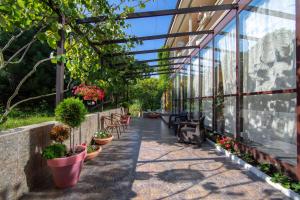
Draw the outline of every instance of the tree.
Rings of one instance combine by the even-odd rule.
[[[172,99],[171,94],[172,82],[170,78],[170,74],[161,74],[159,77],[160,82],[160,86],[163,90],[163,96],[162,98],[164,102],[163,103],[163,109],[167,111],[170,111],[172,106],[171,103],[172,102],[171,97]],[[169,65],[171,64],[169,60],[167,60],[170,56],[170,52],[168,51],[164,52],[159,52],[158,55],[159,59],[164,59],[160,61],[159,60],[159,65],[162,65],[165,66],[160,68],[162,69],[169,72],[173,71],[171,66]],[[166,48],[164,47],[163,47],[161,48]]]
[[[158,68],[161,70],[163,70],[169,72],[171,72],[170,67],[171,69],[170,64],[171,64],[169,60],[167,60],[170,56],[170,52],[168,51],[164,51],[166,52],[159,52],[158,54],[158,58],[164,60],[158,61],[158,65],[162,65],[163,67]],[[170,82],[170,74],[162,74],[158,76],[161,81],[161,87],[165,88],[163,89],[165,90],[169,88]],[[169,48],[167,47],[163,47],[160,49]]]
[[[23,60],[19,63],[7,67],[0,71],[0,89],[1,93],[0,100],[0,105],[4,105],[9,97],[9,95],[13,93],[17,83],[25,76],[35,63],[45,57],[49,56],[52,50],[49,46],[38,41],[32,45],[32,46]],[[20,89],[19,94],[16,98],[17,101],[24,99],[27,97],[36,96],[49,93],[54,92],[53,89],[55,85],[55,68],[50,62],[44,64],[43,67],[38,70],[28,81],[24,83],[23,87]],[[18,41],[18,43],[13,43],[4,55],[6,59],[11,56],[15,52],[23,46],[33,35],[35,31],[27,31]],[[4,32],[0,32],[0,46],[4,46],[5,42],[7,42],[11,34]],[[52,105],[54,102],[51,102]]]
[[[160,107],[160,100],[163,92],[163,88],[161,87],[159,79],[155,78],[149,78],[142,80],[138,80],[136,84],[132,86],[131,92],[132,90],[131,98],[133,99],[137,99],[142,105],[142,109],[145,110],[149,109],[154,110],[159,109]]]
[[[96,48],[92,43],[95,41],[100,42],[105,40],[125,37],[124,28],[129,26],[121,19],[116,19],[120,16],[115,13],[121,13],[121,16],[125,16],[129,13],[134,11],[134,7],[121,6],[125,1],[121,0],[119,4],[115,5],[109,5],[108,1],[90,0],[43,0],[39,1],[35,0],[2,0],[0,7],[0,32],[10,33],[11,37],[0,49],[0,71],[15,64],[21,63],[34,43],[38,41],[42,43],[47,43],[51,49],[56,49],[58,42],[61,38],[60,32],[65,32],[65,44],[64,42],[65,54],[49,56],[43,58],[35,63],[29,71],[19,82],[16,86],[12,94],[6,102],[5,111],[0,118],[0,123],[3,123],[12,109],[22,103],[32,100],[54,95],[56,93],[50,93],[28,98],[15,102],[15,100],[22,86],[38,69],[43,64],[47,63],[51,60],[53,63],[60,62],[65,62],[70,74],[73,79],[78,79],[83,82],[88,80],[89,75],[100,70],[103,71],[108,67],[104,64],[104,56],[109,52],[123,52],[134,45],[132,42],[122,46],[116,44],[112,45],[107,45]],[[35,30],[33,36],[20,48],[10,55],[7,53],[12,44],[22,37],[25,32]],[[75,24],[77,19],[89,16],[99,16],[103,15],[108,18],[104,23],[79,25]],[[145,1],[138,0],[138,6],[145,7]],[[120,59],[111,59],[109,62],[113,64]],[[63,19],[67,22],[62,24]]]

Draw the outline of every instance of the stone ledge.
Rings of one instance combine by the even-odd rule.
[[[10,134],[14,134],[19,133],[25,131],[26,131],[37,128],[44,126],[53,125],[59,122],[53,121],[47,121],[49,122],[44,122],[36,124],[35,124],[24,126],[19,127],[15,128],[2,131],[0,131],[0,137],[6,136]]]
[[[43,148],[51,143],[48,133],[55,124],[59,123],[55,121],[45,122],[21,127],[0,132],[0,151],[2,152],[0,155],[0,196],[6,199],[17,199],[24,194],[38,187],[43,187],[44,184],[48,184],[49,180],[51,180],[49,171],[45,160],[41,158],[41,153]],[[89,141],[93,135],[98,129],[102,128],[100,124],[100,115],[109,115],[112,113],[121,113],[121,108],[96,113],[88,114],[85,121],[80,127],[75,130],[76,135],[75,138],[75,143],[78,144]],[[69,140],[64,143],[69,147]]]

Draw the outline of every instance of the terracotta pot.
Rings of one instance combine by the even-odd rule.
[[[112,134],[111,137],[107,138],[101,138],[93,137],[93,141],[94,140],[96,144],[103,145],[110,143],[113,139],[113,138]]]
[[[83,151],[73,156],[62,158],[58,158],[47,160],[47,164],[50,168],[51,169],[55,185],[59,188],[64,188],[71,187],[77,184],[79,178],[83,163],[87,153],[86,150],[86,146],[76,146],[76,149],[80,149]]]
[[[85,161],[94,159],[95,157],[99,155],[102,150],[102,147],[100,146],[97,147],[99,148],[95,151],[90,153],[87,153],[87,155],[85,159]]]

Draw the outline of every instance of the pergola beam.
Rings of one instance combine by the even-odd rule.
[[[118,20],[125,19],[134,19],[143,18],[154,17],[163,16],[174,15],[183,14],[196,13],[203,12],[220,11],[236,9],[238,8],[238,4],[234,3],[236,4],[229,4],[213,5],[197,7],[182,8],[176,9],[171,9],[154,11],[140,12],[134,13],[130,13],[126,16],[119,15],[115,18]],[[96,17],[90,17],[81,19],[77,19],[76,22],[78,24],[95,23],[102,22],[108,20],[108,16],[100,16]]]
[[[175,37],[190,36],[195,35],[199,35],[212,34],[215,32],[212,30],[202,30],[202,31],[184,32],[167,34],[155,35],[139,37],[132,37],[123,39],[107,40],[100,42],[95,42],[92,44],[97,45],[106,45],[120,43],[126,43],[132,41],[137,41],[154,40],[168,38]]]
[[[177,57],[171,57],[167,58],[155,59],[146,60],[136,61],[136,63],[142,63],[153,62],[160,61],[171,60],[182,59],[186,58],[190,58],[190,56],[179,56]]]
[[[142,76],[145,77],[157,75],[170,74],[175,74],[176,72],[177,71],[170,72],[172,71],[168,72],[163,72],[159,73],[145,74]],[[134,76],[128,76],[125,78],[131,78]]]
[[[167,74],[172,74],[177,72],[164,72],[160,73],[153,73],[141,75],[145,77],[150,76],[158,75]],[[126,78],[133,78],[133,76],[126,76]]]
[[[172,57],[166,58],[157,59],[141,60],[136,61],[132,63],[118,63],[114,65],[116,66],[129,66],[142,63],[153,62],[161,61],[172,60],[181,59],[190,58],[190,56],[180,56],[176,57]]]
[[[124,74],[127,75],[133,75],[131,76],[144,74],[151,73],[171,73],[169,72],[174,73],[178,72],[176,71],[182,69],[179,67],[175,67],[177,68],[164,69],[151,72],[143,72],[143,71],[131,73],[129,74]],[[180,72],[180,74],[188,74],[185,72]]]
[[[183,47],[175,47],[171,48],[155,49],[149,50],[135,51],[119,53],[106,54],[105,56],[110,57],[116,56],[129,55],[143,54],[152,53],[160,52],[173,51],[182,50],[191,49],[195,49],[200,47],[198,46],[185,46]]]
[[[164,67],[170,66],[183,65],[187,63],[173,63],[175,64],[171,64],[159,65],[155,65],[142,67],[138,67],[132,68],[133,70],[138,69],[151,69],[155,68]],[[122,69],[126,69],[124,68],[119,68]]]
[[[181,69],[180,67],[172,67],[174,68],[163,69],[159,69],[152,71],[148,72],[144,71],[139,71],[133,72],[127,75],[133,75],[147,73],[162,72],[168,72]]]

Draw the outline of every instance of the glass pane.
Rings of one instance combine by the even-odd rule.
[[[230,135],[233,136],[236,132],[236,97],[225,97],[224,100],[224,132],[226,135]]]
[[[244,103],[243,115],[244,121],[243,125],[244,131],[242,136],[245,141],[255,146],[265,152],[293,164],[296,164],[296,116],[295,112],[296,102],[296,93],[291,94],[284,94],[262,95],[256,95],[244,97]]]
[[[198,56],[194,56],[192,59],[191,66],[191,81],[192,87],[191,98],[199,97],[199,58]]]
[[[190,99],[186,99],[185,101],[184,110],[186,112],[190,113]]]
[[[213,62],[212,57],[213,59],[213,53],[212,42],[210,42],[207,47],[202,49],[200,52],[200,70],[202,78],[201,82],[202,90],[202,97],[211,96],[213,95],[213,89],[212,91],[213,83],[212,72],[213,72],[212,68],[213,66]]]
[[[176,99],[180,99],[180,75],[178,72],[176,75],[176,95],[177,93],[176,98]]]
[[[244,92],[266,91],[275,90],[288,89],[296,87],[295,76],[295,4],[295,0],[287,0],[283,1],[273,0],[255,0],[240,14],[240,42],[241,58],[244,76],[243,78]]]
[[[231,136],[235,134],[236,126],[236,115],[235,111],[236,107],[236,97],[224,97],[224,95],[232,94],[236,94],[236,21],[232,20],[215,38],[215,47],[214,51],[215,67],[216,71],[217,81],[216,114],[216,124],[218,132]]]
[[[240,45],[241,65],[243,68],[243,88],[246,93],[252,92],[291,89],[296,88],[295,69],[295,0],[285,0],[284,2],[276,0],[254,0],[240,15]],[[271,95],[262,95],[244,96],[243,105],[243,132],[242,136],[248,143],[265,152],[292,164],[296,164],[296,117],[295,113],[296,99],[296,94],[275,94]]]
[[[218,132],[220,132],[226,135],[232,136],[235,134],[236,130],[236,97],[226,97],[223,99],[222,108],[223,109],[216,107],[216,110],[217,124],[216,124]]]
[[[187,88],[188,84],[187,83],[188,79],[188,75],[187,70],[189,65],[184,65],[182,69],[180,71],[180,81],[179,85],[180,89],[180,111],[187,111],[187,107],[185,106],[187,106],[186,102],[187,98]]]
[[[181,93],[180,86],[180,74],[178,73],[176,73],[176,113],[177,113],[179,112],[181,107],[180,106],[180,97],[181,99],[180,94]]]
[[[217,89],[222,95],[231,94],[236,94],[236,21],[234,20],[228,24],[215,38],[215,51],[214,49],[215,57],[215,66],[217,74]]]
[[[183,71],[185,71],[184,75],[186,78],[186,84],[185,82],[186,86],[185,85],[186,94],[187,98],[191,98],[191,81],[190,64],[186,64],[184,68],[185,70]]]
[[[193,99],[191,105],[191,113],[192,111],[191,115],[192,119],[199,119],[199,100],[197,99]]]
[[[172,100],[176,99],[176,80],[174,77],[172,81],[172,87],[173,85],[172,90]]]
[[[203,99],[202,102],[201,110],[203,113],[205,117],[205,121],[204,122],[205,126],[212,128],[212,99]]]

